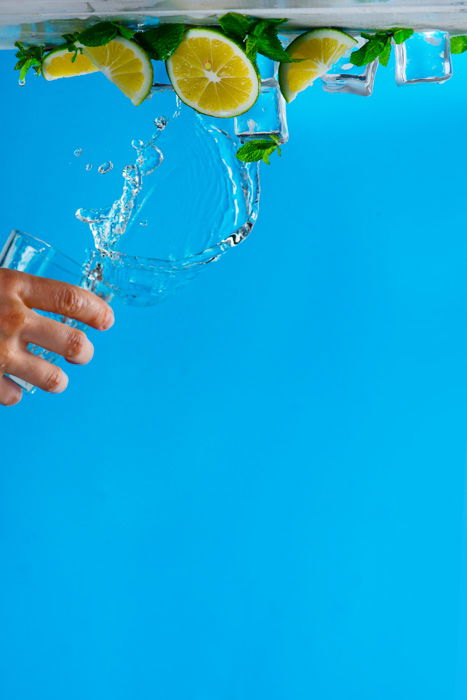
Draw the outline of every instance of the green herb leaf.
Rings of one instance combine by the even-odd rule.
[[[105,45],[114,39],[119,34],[119,30],[114,22],[101,22],[86,29],[78,35],[77,40],[85,46],[93,47]]]
[[[255,36],[260,37],[271,34],[277,35],[279,25],[287,21],[287,19],[256,19],[252,32]]]
[[[19,80],[22,81],[24,80],[29,70],[34,64],[34,59],[27,59],[22,65],[20,69]]]
[[[359,49],[351,53],[350,60],[353,65],[362,66],[372,62],[381,55],[386,48],[386,41],[375,36],[370,39]]]
[[[276,151],[277,151],[280,156],[280,147],[276,140],[269,139],[267,140],[252,140],[242,145],[238,150],[236,154],[236,158],[244,162],[253,162],[262,160],[269,165],[269,156]]]
[[[387,30],[381,30],[371,34],[363,32],[360,35],[368,41],[361,48],[353,52],[350,57],[350,61],[357,66],[363,66],[379,58],[380,63],[384,66],[388,65],[391,51],[391,42],[393,38],[396,44],[400,44],[407,40],[415,31],[409,28],[396,28],[398,27]]]
[[[394,40],[396,44],[400,44],[404,42],[413,35],[414,31],[413,29],[405,28],[396,28],[392,30]]]
[[[287,63],[296,61],[287,52],[283,47],[281,42],[277,35],[277,31],[275,27],[267,26],[264,29],[261,22],[253,33],[254,37],[256,38],[257,50],[258,52],[274,61],[285,62]]]
[[[223,31],[227,36],[239,41],[244,42],[245,38],[252,30],[257,20],[237,13],[230,12],[224,15],[219,18],[219,23]]]
[[[149,54],[150,58],[157,60],[167,60],[176,50],[182,41],[187,28],[185,25],[181,24],[163,24],[143,32],[139,32],[134,36],[134,40]]]
[[[134,30],[126,26],[116,22],[112,22],[112,23],[116,28],[118,33],[124,38],[131,40],[136,32]]]
[[[224,33],[235,40],[240,41],[244,43],[245,50],[250,60],[255,60],[257,53],[261,53],[272,60],[282,62],[295,62],[303,59],[294,59],[289,56],[278,37],[278,30],[280,25],[288,21],[286,18],[281,18],[267,19],[246,17],[237,13],[228,13],[218,19]]]
[[[21,42],[16,42],[15,45],[18,50],[16,54],[17,62],[14,68],[20,71],[19,80],[24,81],[27,74],[31,68],[38,74],[40,74],[45,48],[42,46],[27,46]]]
[[[245,51],[249,59],[254,63],[256,60],[258,49],[258,44],[256,36],[249,35],[246,39],[245,46]]]
[[[391,38],[388,36],[386,39],[384,47],[382,51],[379,56],[379,61],[383,66],[387,66],[388,63],[390,58],[392,45],[391,42]]]
[[[252,34],[256,39],[256,47],[258,52],[274,61],[286,63],[295,62],[299,62],[304,59],[295,59],[291,57],[283,47],[277,33],[279,25],[287,21],[286,19],[269,19],[267,20],[258,20],[253,29]]]
[[[74,33],[66,34],[63,35],[63,39],[66,41],[67,45],[73,46],[78,40],[79,35],[79,31]]]
[[[467,36],[452,36],[450,39],[451,52],[455,54],[461,54],[467,50]]]

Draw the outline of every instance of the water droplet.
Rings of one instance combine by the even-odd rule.
[[[153,173],[163,162],[163,153],[154,144],[146,147],[144,151],[141,152],[137,160],[137,163],[143,175],[148,175]]]
[[[85,167],[85,170],[89,172],[90,171],[92,170],[93,166],[93,164],[91,163],[87,163]]]
[[[148,222],[147,220],[143,220],[139,222],[139,225],[143,227],[147,227],[148,226]]]
[[[98,167],[98,172],[101,174],[105,174],[111,171],[114,167],[112,162],[110,161],[106,161]]]
[[[18,85],[22,87],[25,86],[26,82],[25,79],[21,79],[19,80],[18,81]]]
[[[79,147],[75,149],[73,153],[74,156],[77,157],[81,156],[83,149],[80,147]]]
[[[131,141],[131,145],[134,149],[138,150],[144,147],[145,144],[144,143],[141,139],[134,139]]]
[[[157,128],[157,129],[162,130],[167,126],[168,121],[167,117],[163,116],[160,116],[155,119],[154,118],[154,123]]]

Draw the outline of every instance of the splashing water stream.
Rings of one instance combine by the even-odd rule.
[[[257,163],[243,163],[234,156],[239,144],[232,135],[216,125],[214,120],[199,115],[178,103],[170,118],[159,116],[152,123],[157,128],[148,140],[133,138],[131,145],[136,153],[135,161],[122,167],[123,186],[120,197],[106,208],[80,208],[76,213],[77,219],[89,225],[94,241],[94,249],[86,267],[89,280],[106,281],[125,302],[145,306],[155,303],[195,276],[204,266],[244,239],[252,229],[258,215],[259,199],[259,169]],[[111,170],[110,160],[98,169],[102,175]],[[179,195],[177,207],[173,206],[173,192]],[[170,208],[164,205],[172,201]]]

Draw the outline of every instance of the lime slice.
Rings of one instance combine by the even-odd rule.
[[[347,51],[355,46],[357,42],[353,37],[341,31],[330,29],[316,29],[302,34],[287,47],[287,52],[291,57],[304,60],[294,63],[281,63],[279,71],[279,81],[281,90],[287,102],[291,102],[296,96],[300,92],[310,85],[318,78],[325,74]]]
[[[117,37],[104,46],[94,47],[82,47],[84,53],[94,65],[130,99],[134,105],[139,105],[147,96],[151,89],[153,81],[153,70],[151,60],[143,49],[136,43],[122,37]]]
[[[174,53],[166,62],[167,71],[175,91],[182,101],[199,112],[210,116],[226,118],[239,115],[251,108],[259,95],[259,80],[255,67],[240,46],[216,30],[195,28],[189,30]]]
[[[86,55],[77,52],[75,60],[73,60],[74,54],[66,49],[59,48],[46,55],[42,63],[42,73],[45,79],[49,81],[59,79],[57,78],[72,77],[96,72],[99,70]]]

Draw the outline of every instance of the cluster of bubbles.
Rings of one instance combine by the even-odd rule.
[[[109,172],[113,169],[114,165],[111,161],[106,161],[98,166],[97,170],[99,174],[105,174]],[[78,147],[74,149],[73,155],[77,158],[81,156],[83,152],[83,147]],[[85,168],[86,171],[89,172],[93,169],[93,163],[86,163]]]

